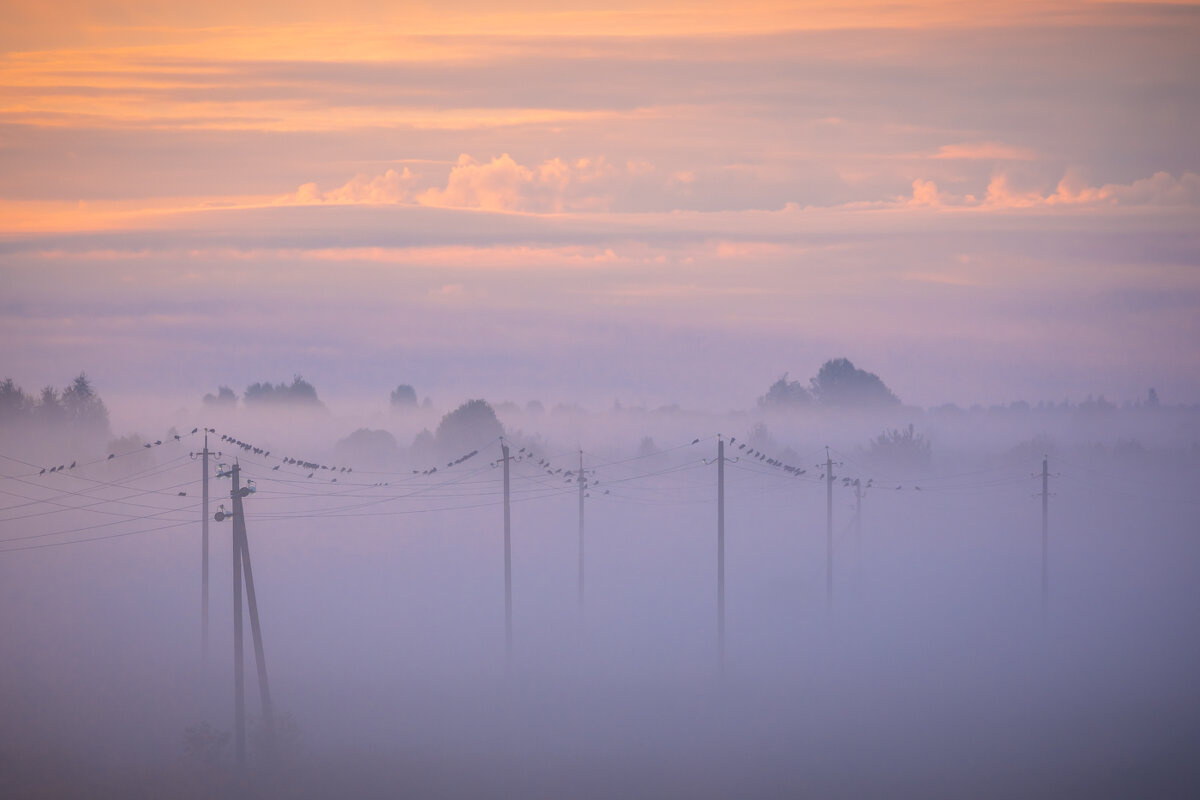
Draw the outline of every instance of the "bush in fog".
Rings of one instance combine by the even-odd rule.
[[[443,417],[436,430],[435,437],[437,444],[444,453],[459,453],[481,448],[504,434],[504,429],[497,417],[494,410],[484,399],[472,399],[464,403],[456,409]]]
[[[1018,460],[1031,462],[1041,459],[1046,456],[1056,455],[1057,449],[1055,443],[1048,435],[1043,433],[1036,436],[1029,440],[1021,442],[1010,449],[1007,454]]]
[[[925,468],[931,463],[931,444],[924,435],[915,431],[914,425],[910,423],[906,428],[889,430],[872,440],[869,449],[870,458],[877,466],[899,468]]]
[[[273,740],[268,738],[262,718],[253,715],[248,718],[247,735],[248,748],[255,761],[262,764],[273,760],[277,763],[285,763],[296,760],[302,755],[303,737],[302,729],[289,711],[274,714]]]
[[[746,441],[749,446],[760,451],[768,451],[774,454],[779,452],[779,447],[778,443],[769,431],[764,422],[757,422],[748,432],[746,436]]]
[[[207,723],[185,727],[183,738],[183,759],[186,765],[195,769],[207,771],[223,764],[227,758],[231,736],[230,732],[217,730]]]

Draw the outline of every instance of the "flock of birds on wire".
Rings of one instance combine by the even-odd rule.
[[[384,471],[372,471],[295,456],[272,456],[272,450],[228,434],[219,434],[220,446],[233,451],[267,473],[277,473],[280,488],[298,480],[338,484],[338,496],[378,498],[362,505],[408,498],[460,496],[431,493],[434,488],[478,496],[483,490],[469,489],[479,472],[455,473],[454,468],[479,457],[484,445],[425,468]],[[511,463],[523,463],[534,469],[517,475],[528,482],[524,499],[547,497],[578,489],[587,498],[594,492],[630,502],[705,502],[698,496],[693,500],[679,500],[659,496],[663,484],[644,482],[717,462],[716,458],[691,459],[671,465],[663,461],[644,463],[645,469],[629,464],[693,447],[704,441],[723,438],[719,435],[694,438],[661,450],[653,448],[633,456],[606,461],[591,458],[588,470],[583,469],[583,452],[577,449],[554,457],[536,453],[531,445],[516,447],[508,458]],[[797,466],[809,459],[790,452],[786,459],[767,452],[760,443],[727,438],[724,461],[752,481],[754,475],[775,475],[780,478],[799,479],[810,486],[835,484],[853,490],[860,498],[869,490],[974,490],[1018,483],[1030,477],[995,473],[1014,470],[1017,464],[1005,464],[952,475],[931,476],[918,483],[888,481],[884,486],[874,477],[855,477],[831,474],[846,467],[846,461],[834,461],[833,457],[846,457],[829,447],[820,451],[825,458],[809,467]],[[86,509],[117,502],[91,493],[105,488],[136,489],[128,483],[107,481],[79,473],[84,467],[119,460],[203,434],[208,455],[217,457],[216,477],[229,477],[230,469],[221,459],[228,456],[222,451],[208,449],[208,436],[219,433],[213,428],[197,426],[182,434],[172,430],[168,435],[124,452],[112,452],[91,461],[77,458],[47,467],[0,453],[0,458],[27,466],[30,472],[0,476],[37,487],[39,477],[69,473],[93,484],[91,489],[64,492],[63,498],[77,497],[94,502],[77,505],[5,491],[30,502],[0,508],[4,512],[41,502],[56,507],[43,513]],[[177,507],[146,515],[99,511],[130,520],[166,521],[162,515],[184,510]],[[82,531],[118,523],[114,522],[46,534],[0,538],[0,543]],[[665,487],[669,490],[701,491],[708,484],[675,480],[677,485]],[[412,511],[393,510],[383,513],[416,513],[482,505],[464,505],[461,499],[458,505],[445,505],[440,508],[417,508]],[[581,460],[578,469],[555,464],[553,459],[578,454]],[[188,492],[178,483],[169,493],[185,498]],[[363,495],[363,489],[391,489],[383,495]],[[504,464],[503,456],[488,463],[493,470]],[[617,467],[631,474],[612,474],[608,469]],[[0,518],[0,523],[13,522],[24,517]],[[142,475],[164,468],[148,467],[141,470]],[[1100,487],[1079,482],[1081,486],[1101,492]],[[201,451],[186,454],[194,460],[201,456]],[[282,488],[273,493],[281,496],[291,494]],[[504,436],[488,445],[505,444]],[[607,473],[603,482],[597,474],[597,470]],[[406,493],[397,493],[403,486],[411,489]],[[160,490],[145,490],[149,493],[165,493]],[[319,498],[329,492],[311,495]]]
[[[775,457],[746,442],[738,443],[737,437],[729,437],[728,444],[731,449],[736,446],[737,457],[727,457],[727,461],[734,462],[744,457],[751,462],[763,465],[797,478],[808,475],[808,469],[797,466]],[[322,472],[332,475],[329,483],[338,483],[340,476],[344,477],[354,473],[354,467],[322,464],[316,461],[284,455],[271,469],[278,472],[282,466],[295,467],[307,473],[306,478],[312,479]],[[550,476],[563,478],[564,483],[573,483],[580,479],[578,470],[553,465],[546,457],[538,458],[537,466]],[[247,453],[266,458],[270,457],[272,451],[228,434],[220,434],[220,441]],[[837,479],[842,487],[864,490],[877,488],[873,478],[862,479],[857,477],[842,476]],[[40,468],[38,476],[74,470],[81,462],[77,459],[68,464]],[[171,432],[166,440],[160,439],[142,444],[142,449],[150,449],[174,441],[182,441],[183,435]],[[480,454],[477,448],[445,463],[445,470],[455,467]],[[531,448],[521,447],[513,457],[514,462],[535,458]],[[430,476],[439,472],[439,466],[435,465],[422,469],[411,469],[411,475]],[[214,428],[196,426],[187,435],[218,433]],[[582,481],[590,487],[599,486],[600,480],[583,477]],[[389,481],[370,484],[379,487],[391,486]],[[105,460],[113,460],[119,457],[117,453],[109,453]],[[697,445],[701,440],[698,436],[685,446]],[[827,475],[823,472],[815,480],[824,482]],[[494,468],[501,464],[501,459],[489,463]],[[911,485],[912,490],[922,491],[921,485]],[[897,491],[905,489],[902,483],[893,488]],[[212,455],[222,456],[222,452],[209,451]],[[179,496],[186,496],[186,492],[178,492]],[[816,464],[823,469],[827,464]],[[190,453],[194,457],[200,453]]]

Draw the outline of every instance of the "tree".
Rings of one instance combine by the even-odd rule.
[[[35,418],[44,425],[54,427],[61,425],[65,420],[65,412],[58,391],[52,386],[48,385],[43,388],[39,401],[34,409]]]
[[[337,442],[334,447],[334,455],[339,461],[370,466],[387,466],[395,459],[399,452],[395,437],[389,431],[360,428]]]
[[[237,400],[237,396],[229,386],[220,386],[216,395],[209,393],[204,395],[202,399],[204,406],[214,409],[221,408],[233,408],[236,404]]]
[[[81,372],[63,392],[61,396],[61,402],[66,420],[78,433],[103,438],[109,437],[109,414],[104,404],[95,392],[85,373]]]
[[[779,452],[779,446],[777,442],[770,433],[765,423],[759,421],[748,432],[746,439],[746,443],[751,447],[761,451],[765,450],[774,453]]]
[[[766,409],[784,409],[808,406],[811,402],[811,396],[809,392],[800,381],[787,381],[788,374],[784,373],[777,381],[770,386],[766,394],[758,398],[758,407]]]
[[[846,357],[826,361],[810,383],[812,396],[822,405],[841,407],[874,407],[896,405],[900,402],[877,375],[857,368]]]
[[[493,409],[485,400],[472,398],[453,411],[444,416],[438,426],[435,436],[438,445],[445,452],[465,452],[472,449],[477,449],[504,434],[504,430]]]
[[[925,436],[915,431],[914,425],[910,423],[905,429],[887,431],[871,441],[870,454],[872,461],[881,466],[897,468],[928,466],[931,459],[931,444]]]
[[[660,452],[651,436],[643,436],[640,442],[635,456],[639,458],[652,456]]]
[[[15,383],[11,377],[7,377],[0,385],[0,424],[24,418],[32,409],[34,405],[34,399],[28,395]]]
[[[244,392],[243,399],[247,406],[267,404],[286,404],[296,406],[319,407],[323,406],[313,385],[297,374],[290,385],[286,383],[272,384],[268,381],[251,384]]]
[[[415,408],[417,405],[417,396],[415,390],[411,385],[401,384],[390,394],[392,408]]]

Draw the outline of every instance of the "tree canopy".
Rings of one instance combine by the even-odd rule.
[[[758,398],[758,407],[766,409],[783,409],[807,406],[811,403],[812,398],[809,392],[800,381],[788,381],[788,374],[784,373],[776,382],[772,384],[765,395]]]
[[[876,374],[857,368],[849,359],[840,358],[826,361],[811,382],[810,390],[813,397],[820,405],[842,407],[872,407],[898,405],[900,401]]]
[[[405,384],[400,384],[396,389],[391,392],[391,406],[394,408],[417,407],[417,395],[413,386]]]
[[[467,451],[478,448],[503,435],[504,430],[492,407],[484,399],[473,399],[467,401],[453,411],[444,416],[438,426],[435,436],[438,445],[445,452]]]
[[[220,386],[216,394],[209,393],[205,395],[202,400],[205,406],[211,408],[231,408],[235,406],[237,401],[237,396],[229,386]]]
[[[359,464],[384,467],[388,465],[397,457],[399,450],[395,437],[389,431],[359,428],[336,443],[334,447],[334,455],[339,460]]]
[[[323,403],[319,400],[315,387],[297,374],[291,384],[286,383],[272,384],[268,382],[255,383],[248,386],[243,395],[243,401],[248,406],[264,404],[286,404],[296,406],[323,407]]]
[[[10,377],[0,383],[0,424],[11,430],[35,427],[39,435],[50,433],[71,439],[80,444],[94,445],[105,441],[110,435],[108,410],[85,373],[81,372],[62,391],[51,385],[45,386],[37,397],[28,394]]]
[[[871,441],[869,451],[870,460],[876,465],[885,468],[900,468],[927,467],[931,460],[931,443],[924,435],[916,431],[914,426],[911,422],[906,428],[888,430]]]

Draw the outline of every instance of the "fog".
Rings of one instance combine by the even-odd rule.
[[[389,408],[386,397],[297,405],[114,402],[110,439],[8,420],[0,432],[0,636],[0,789],[6,796],[587,797],[1179,797],[1199,792],[1200,544],[1200,408],[1147,401],[925,409],[897,404],[868,408],[754,406],[733,410],[640,407],[598,397],[585,404],[487,398],[495,417],[445,423],[466,397],[433,401]],[[254,650],[246,624],[245,677],[249,740],[245,769],[235,766],[232,522],[210,522],[210,626],[207,659],[201,641],[201,457],[209,427],[211,514],[236,508],[222,472],[236,463],[255,489],[242,502],[276,722],[275,748],[265,746]],[[512,652],[506,655],[503,442],[510,448]],[[718,442],[724,445],[724,648],[718,634]],[[1047,592],[1043,593],[1042,459],[1048,462]],[[578,472],[585,468],[582,588]],[[832,491],[832,575],[827,570],[827,492]]]

